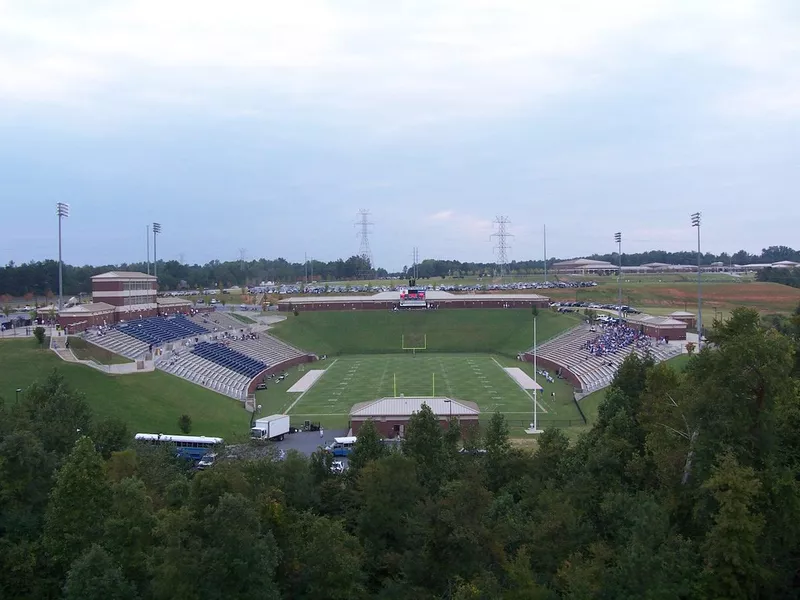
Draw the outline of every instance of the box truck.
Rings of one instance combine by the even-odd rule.
[[[284,435],[289,432],[290,425],[288,415],[283,415],[277,414],[257,419],[251,429],[251,438],[259,440],[266,440],[279,441],[284,439]]]

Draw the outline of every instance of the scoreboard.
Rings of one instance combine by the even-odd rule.
[[[405,289],[401,289],[400,294],[400,307],[426,307],[426,291],[424,288],[412,287]]]

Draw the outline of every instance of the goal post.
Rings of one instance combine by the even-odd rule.
[[[401,346],[402,350],[407,351],[427,350],[427,334],[419,334],[407,333],[401,335]]]

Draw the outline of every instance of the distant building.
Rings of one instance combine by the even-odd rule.
[[[684,322],[688,328],[696,328],[696,317],[693,313],[685,311],[674,311],[668,315],[669,318]]]
[[[657,316],[642,314],[631,314],[624,317],[629,327],[639,330],[649,336],[657,339],[666,338],[670,341],[686,339],[687,322],[670,317]]]
[[[447,428],[451,417],[457,419],[463,428],[472,425],[477,427],[480,415],[480,410],[477,404],[473,402],[453,399],[445,397],[387,397],[371,401],[354,404],[350,413],[350,426],[352,430],[352,435],[357,436],[361,425],[366,421],[371,419],[382,436],[388,438],[404,437],[406,427],[411,416],[421,410],[423,403],[429,406],[443,428]]]
[[[112,271],[92,277],[92,302],[83,304],[70,301],[67,306],[58,312],[58,324],[70,333],[79,332],[91,327],[110,326],[118,322],[158,315],[165,315],[188,311],[193,306],[190,301],[177,298],[157,298],[158,285],[156,276],[138,272],[122,271]],[[41,317],[47,318],[52,309],[46,308],[39,311]]]
[[[618,266],[606,261],[601,261],[581,258],[572,260],[557,262],[552,264],[550,271],[555,273],[585,275],[606,275],[618,272]]]

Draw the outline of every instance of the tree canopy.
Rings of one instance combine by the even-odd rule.
[[[350,468],[341,474],[330,471],[330,455],[318,451],[308,458],[290,451],[285,459],[223,460],[201,473],[186,468],[168,449],[134,445],[121,422],[95,420],[78,393],[56,373],[28,388],[18,404],[0,403],[0,568],[0,597],[160,599],[165,598],[495,599],[796,598],[800,583],[800,385],[796,364],[800,327],[777,329],[748,309],[738,309],[708,332],[709,343],[681,371],[630,355],[607,391],[595,426],[573,439],[555,428],[544,431],[533,451],[514,444],[502,413],[495,413],[478,436],[472,431],[461,453],[457,423],[445,429],[429,409],[413,415],[400,450],[387,449],[371,421],[362,428]]]

